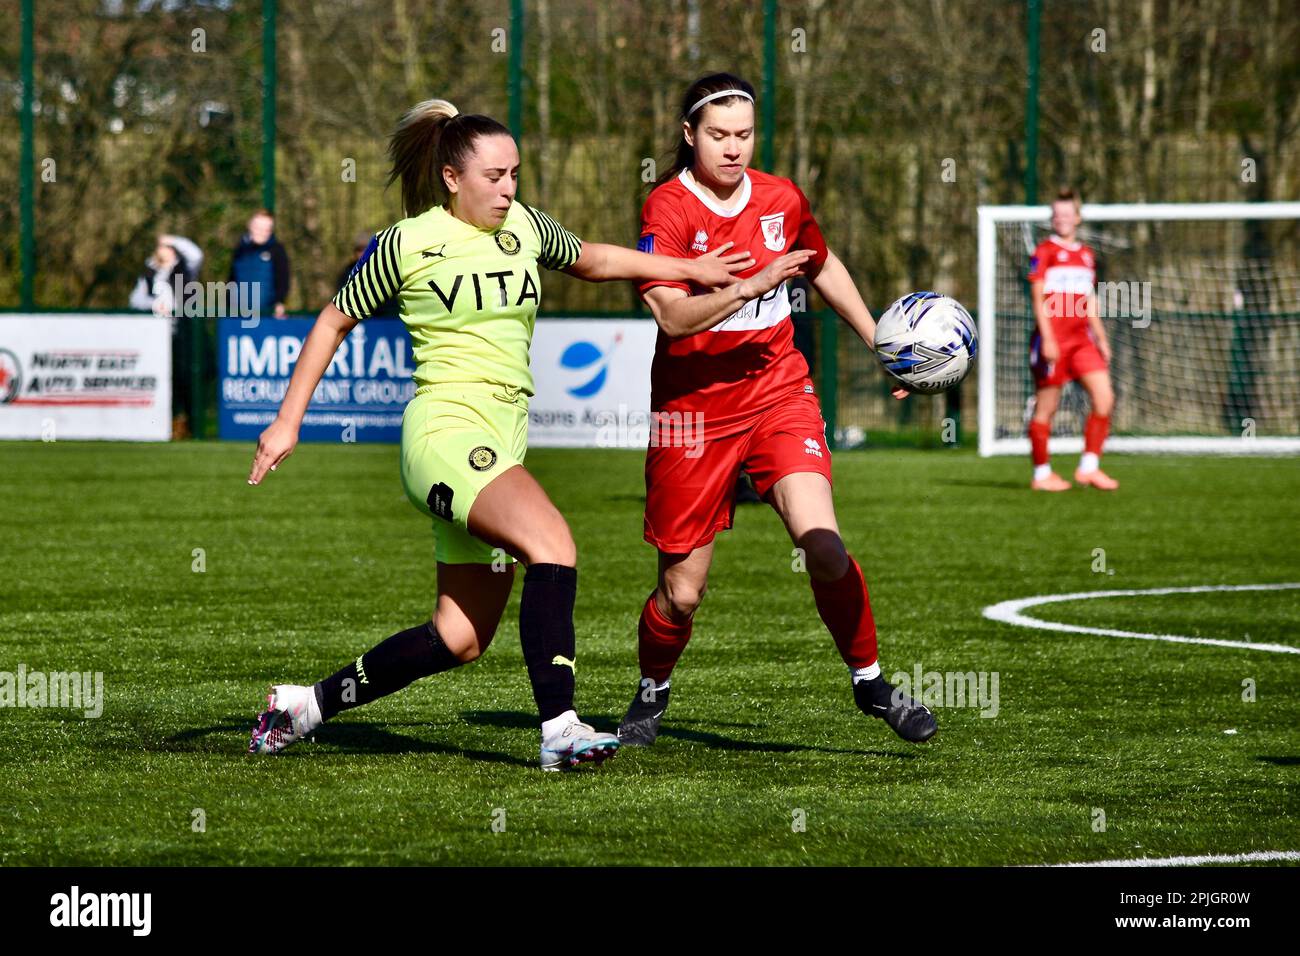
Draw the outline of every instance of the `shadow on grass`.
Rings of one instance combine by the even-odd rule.
[[[707,731],[687,729],[675,726],[661,727],[660,737],[677,739],[702,744],[717,749],[725,750],[782,753],[809,752],[914,759],[915,753],[878,750],[863,750],[821,747],[801,744],[738,740]],[[536,715],[521,712],[499,711],[467,711],[460,715],[467,723],[515,729],[537,727]],[[586,715],[583,719],[599,730],[616,732],[618,724],[617,718]],[[730,724],[725,726],[753,727],[753,724]],[[696,721],[682,721],[681,723],[701,723]]]
[[[391,732],[385,726],[408,727],[426,727],[420,723],[378,725],[343,721],[322,726],[315,731],[310,740],[299,743],[285,753],[310,755],[316,745],[325,745],[331,754],[426,753],[464,758],[484,762],[532,767],[538,761],[510,754],[468,749],[450,744],[426,740]],[[246,750],[252,721],[239,720],[201,728],[194,728],[166,738],[157,745],[146,745],[146,749],[162,752],[193,752],[203,748],[185,745],[213,735],[240,735],[240,750]],[[529,726],[537,726],[534,718]]]
[[[973,480],[963,479],[936,479],[935,484],[949,485],[962,487],[1025,490],[1029,489],[1028,482],[1016,481]]]
[[[1278,756],[1262,755],[1257,757],[1257,760],[1270,763],[1279,766],[1293,766],[1300,765],[1300,756]]]
[[[324,745],[331,754],[427,753],[516,766],[533,766],[537,761],[505,753],[469,749],[392,732],[385,727],[426,727],[422,723],[388,724],[355,723],[344,721],[329,724],[317,729],[310,740],[298,744],[285,753],[309,756],[316,745]],[[835,748],[793,743],[740,740],[709,731],[692,729],[682,725],[706,723],[698,720],[684,720],[661,729],[660,736],[704,745],[721,750],[779,753],[809,752],[904,759],[915,759],[915,752]],[[215,752],[203,745],[205,738],[239,738],[239,751],[245,751],[251,722],[242,718],[228,718],[225,722],[180,732],[155,743],[146,741],[144,749],[156,752]],[[538,724],[536,714],[511,711],[468,711],[461,714],[462,719],[473,725],[537,731]],[[616,718],[596,716],[586,718],[596,729],[614,733],[619,725]],[[708,722],[707,726],[751,728],[756,724]],[[217,746],[216,752],[227,751],[227,746]],[[1260,758],[1282,761],[1294,758]]]

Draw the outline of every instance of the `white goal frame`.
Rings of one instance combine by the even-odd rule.
[[[1027,436],[996,438],[996,313],[997,224],[1003,222],[1050,222],[1051,205],[978,206],[978,303],[979,349],[978,438],[979,456],[1004,455],[1029,455],[1030,447]],[[1117,204],[1083,204],[1081,212],[1085,221],[1160,221],[1253,220],[1300,219],[1300,202],[1223,202],[1217,203]],[[1300,454],[1300,437],[1162,436],[1117,436],[1107,439],[1107,451],[1154,452],[1196,454]],[[1052,437],[1052,452],[1075,453],[1082,451],[1082,437]]]

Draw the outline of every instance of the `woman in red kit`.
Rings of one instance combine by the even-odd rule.
[[[754,146],[754,89],[734,74],[718,73],[696,80],[683,97],[681,135],[673,167],[656,185],[643,207],[640,250],[689,259],[712,252],[747,251],[753,261],[731,288],[711,290],[674,282],[646,282],[639,287],[660,328],[652,368],[651,407],[656,416],[646,460],[645,539],[658,549],[658,584],[644,605],[638,629],[641,682],[618,732],[622,744],[647,745],[655,740],[669,697],[670,675],[691,634],[693,616],[705,592],[715,533],[732,527],[737,476],[745,469],[757,494],[780,514],[795,545],[803,550],[817,608],[850,672],[855,701],[865,714],[885,720],[903,739],[921,743],[938,730],[931,712],[884,681],[877,658],[877,642],[865,578],[839,536],[831,491],[831,456],[807,364],[794,345],[787,280],[805,273],[828,304],[873,348],[875,324],[845,266],[827,248],[806,197],[792,181],[749,168]]]
[[[1072,189],[1062,188],[1052,204],[1052,235],[1034,250],[1029,276],[1036,327],[1030,346],[1030,362],[1036,385],[1034,412],[1028,427],[1034,470],[1031,489],[1055,492],[1069,490],[1072,484],[1051,470],[1048,448],[1051,426],[1063,386],[1077,378],[1089,395],[1091,410],[1084,427],[1084,450],[1075,473],[1075,482],[1103,490],[1116,490],[1119,483],[1099,469],[1100,455],[1108,432],[1114,397],[1109,370],[1110,348],[1097,306],[1095,290],[1096,266],[1094,252],[1074,238],[1081,219],[1079,199]]]

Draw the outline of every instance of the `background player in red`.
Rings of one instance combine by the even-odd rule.
[[[734,286],[713,291],[680,283],[647,281],[640,288],[660,327],[652,367],[651,409],[658,417],[647,452],[645,538],[658,549],[658,585],[644,604],[638,630],[642,680],[618,732],[622,743],[652,744],[669,701],[670,675],[691,634],[693,616],[704,594],[716,533],[732,527],[737,476],[742,468],[751,476],[755,491],[780,514],[795,545],[803,550],[817,609],[850,671],[855,702],[868,715],[884,719],[904,739],[921,743],[938,730],[931,712],[884,681],[877,658],[877,638],[864,575],[840,538],[831,494],[831,459],[819,406],[803,356],[795,349],[786,280],[805,272],[823,297],[872,348],[876,326],[844,265],[827,248],[805,195],[789,180],[749,169],[754,143],[754,90],[741,78],[721,72],[693,82],[682,101],[682,133],[674,163],[644,203],[640,249],[678,257],[694,257],[731,248],[748,252],[754,261]]]
[[[1031,489],[1060,492],[1073,487],[1051,469],[1048,448],[1052,419],[1058,406],[1063,386],[1077,378],[1090,397],[1091,410],[1084,427],[1084,451],[1074,476],[1077,482],[1105,490],[1116,490],[1119,483],[1099,469],[1099,459],[1109,427],[1114,398],[1109,372],[1110,348],[1098,311],[1095,290],[1096,273],[1094,252],[1074,238],[1082,220],[1079,201],[1073,189],[1062,188],[1052,206],[1052,235],[1034,250],[1029,276],[1036,328],[1030,344],[1030,362],[1036,385],[1034,412],[1028,427],[1034,471]]]

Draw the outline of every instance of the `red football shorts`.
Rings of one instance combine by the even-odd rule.
[[[645,469],[646,491],[644,539],[665,553],[683,554],[709,543],[717,532],[729,529],[734,521],[736,483],[742,468],[750,474],[757,494],[765,498],[775,483],[788,474],[811,472],[821,474],[831,481],[831,453],[826,444],[825,425],[816,396],[806,393],[793,396],[756,417],[747,429],[719,438],[694,443],[664,439],[648,448]]]
[[[1082,325],[1079,329],[1056,333],[1060,354],[1058,360],[1050,365],[1041,360],[1041,336],[1036,329],[1030,340],[1030,365],[1034,378],[1036,388],[1060,387],[1090,372],[1107,369],[1107,364],[1096,345],[1088,328]]]

